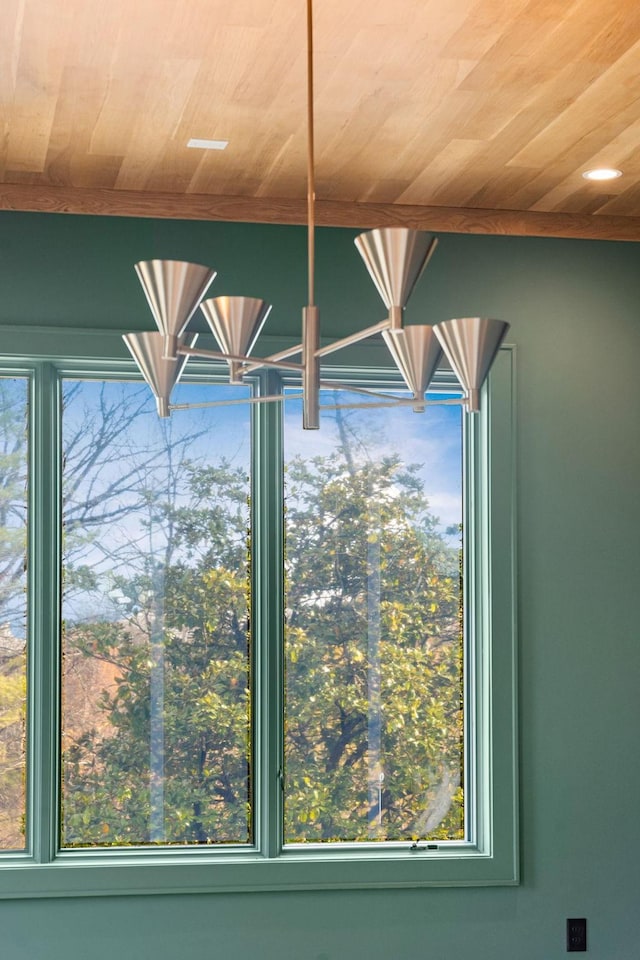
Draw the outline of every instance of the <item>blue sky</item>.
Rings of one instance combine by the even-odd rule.
[[[420,464],[419,472],[433,514],[439,519],[438,529],[443,533],[447,528],[462,523],[461,407],[457,406],[431,406],[423,413],[414,413],[410,407],[349,411],[349,417],[356,431],[375,435],[375,444],[370,453],[382,456],[398,453],[406,465]],[[304,456],[331,455],[337,442],[338,433],[335,421],[330,411],[321,412],[321,427],[319,431],[302,431],[302,405],[300,401],[289,401],[285,408],[285,444],[287,458],[298,453]],[[361,396],[340,392],[338,402],[361,401]],[[335,403],[334,391],[326,391],[320,402]]]
[[[417,464],[433,514],[438,518],[441,533],[461,522],[461,409],[457,406],[433,406],[418,415],[408,408],[348,411],[356,433],[370,437],[368,456],[399,454],[407,465]],[[132,427],[118,436],[112,458],[107,457],[93,478],[98,489],[107,487],[126,466],[127,460],[149,445],[161,448],[168,438],[176,441],[189,434],[199,434],[190,445],[188,457],[202,466],[218,464],[222,458],[250,475],[250,404],[217,408],[175,411],[169,420],[159,420],[150,390],[148,412],[140,416]],[[141,518],[130,515],[112,523],[101,531],[95,545],[86,544],[84,561],[105,570],[113,564],[113,556],[121,551],[140,562],[141,550],[149,550],[161,557],[166,542],[164,526],[160,523],[155,530],[141,522]],[[333,455],[337,437],[335,418],[330,412],[323,412],[320,431],[303,431],[301,427],[301,401],[291,401],[285,404],[285,444],[287,457],[300,453],[305,456]],[[98,415],[101,383],[87,381],[81,385],[81,394],[63,415],[65,437]],[[230,399],[248,395],[248,388],[227,385],[179,384],[172,398],[173,403],[201,402],[213,399]],[[167,463],[161,456],[154,474],[140,472],[148,487],[154,487],[162,499],[167,483]],[[95,613],[96,595],[90,598],[78,596],[66,605],[65,616],[72,618]],[[107,385],[108,395],[114,398],[122,395],[123,388],[138,395],[142,385],[114,383]],[[337,398],[341,403],[363,398],[342,391]],[[336,402],[335,392],[326,394],[326,402]],[[106,557],[103,543],[106,537],[109,541]],[[104,597],[105,613],[110,602]],[[453,546],[457,538],[447,538]]]

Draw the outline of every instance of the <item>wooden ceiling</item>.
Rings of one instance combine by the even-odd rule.
[[[319,222],[366,226],[395,220],[443,229],[640,238],[640,8],[637,0],[315,0],[316,157]],[[0,206],[6,209],[40,209],[185,217],[298,221],[305,219],[305,0],[3,0],[0,41]],[[610,183],[589,183],[580,176],[586,168],[605,165],[622,168],[624,176]],[[187,149],[190,137],[229,140],[225,152]]]

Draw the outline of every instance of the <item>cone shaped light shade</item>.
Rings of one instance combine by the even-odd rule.
[[[389,310],[393,307],[404,308],[437,243],[437,239],[429,233],[400,227],[396,228],[382,228],[363,233],[354,239],[355,244],[383,301]]]
[[[272,307],[260,299],[239,296],[233,297],[223,296],[204,301],[200,305],[209,326],[222,352],[236,355],[249,356]],[[237,382],[239,363],[230,360],[232,382]]]
[[[382,335],[389,350],[408,388],[416,399],[422,399],[434,375],[443,353],[441,344],[434,333],[434,327],[427,325],[405,326],[399,334],[392,334],[385,330]]]
[[[476,413],[479,409],[479,393],[510,324],[503,321],[489,318],[470,317],[447,320],[434,326],[434,330],[458,379],[468,395],[468,410]]]
[[[122,336],[125,342],[146,381],[155,395],[159,417],[169,417],[169,401],[170,395],[182,372],[188,356],[180,356],[175,360],[163,358],[164,336],[158,332],[135,333]],[[197,333],[191,333],[179,338],[179,346],[193,347],[197,339]]]
[[[176,360],[176,338],[181,336],[216,274],[211,268],[202,265],[170,260],[153,260],[136,263],[135,268],[159,331],[165,337],[164,356]]]

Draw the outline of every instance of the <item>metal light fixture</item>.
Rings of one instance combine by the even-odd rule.
[[[320,424],[321,358],[380,333],[412,396],[409,400],[387,397],[373,390],[339,385],[369,397],[368,406],[410,406],[419,413],[425,409],[425,395],[444,352],[465,393],[461,399],[432,402],[462,403],[470,414],[479,410],[481,388],[510,325],[500,320],[475,317],[457,318],[432,325],[404,326],[403,315],[408,301],[438,242],[432,234],[403,227],[384,227],[360,234],[354,241],[388,313],[383,321],[321,347],[319,311],[315,303],[315,204],[312,0],[307,0],[307,116],[308,304],[302,310],[302,343],[262,359],[250,356],[271,308],[262,300],[245,297],[222,297],[203,299],[217,272],[206,266],[179,261],[153,260],[134,265],[158,328],[158,333],[129,334],[123,338],[156,398],[159,417],[169,417],[171,410],[189,408],[190,404],[170,405],[170,395],[190,356],[223,360],[229,364],[231,384],[241,383],[244,374],[261,367],[274,367],[299,373],[302,383],[303,428],[316,430]],[[200,306],[220,351],[195,349],[196,334],[185,334],[189,321]],[[240,402],[262,403],[284,400],[282,395],[250,398],[246,401],[218,401],[197,406],[214,406]],[[289,359],[301,354],[300,363]]]

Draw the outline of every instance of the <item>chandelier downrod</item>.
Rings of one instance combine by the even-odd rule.
[[[314,73],[313,28],[313,13],[312,0],[307,0],[307,222],[308,284],[308,307],[315,307],[315,173],[314,150]]]

